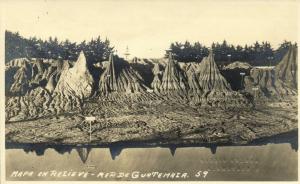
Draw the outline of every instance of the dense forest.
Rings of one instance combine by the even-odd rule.
[[[109,39],[102,41],[99,36],[95,39],[88,42],[84,41],[79,44],[67,40],[59,42],[57,38],[53,38],[51,37],[47,40],[43,40],[32,37],[27,39],[19,35],[19,33],[13,33],[9,31],[5,31],[5,61],[7,62],[11,60],[11,59],[24,57],[33,58],[61,59],[68,60],[76,60],[80,51],[83,50],[88,60],[92,62],[102,61],[108,58],[109,54],[113,49],[110,45]]]
[[[24,57],[33,58],[62,59],[76,61],[78,54],[82,49],[84,51],[87,58],[90,62],[94,62],[106,60],[110,54],[114,49],[110,44],[109,39],[101,40],[100,35],[96,39],[92,39],[88,42],[84,41],[78,44],[78,43],[67,40],[61,42],[56,38],[51,37],[47,40],[42,40],[35,37],[25,38],[20,36],[18,32],[14,33],[6,30],[5,35],[5,62],[11,61],[11,59]],[[274,65],[278,63],[292,43],[288,41],[285,41],[275,50],[269,42],[261,42],[263,43],[256,42],[252,45],[247,45],[243,46],[239,45],[236,46],[228,43],[224,39],[223,43],[213,43],[210,48],[212,49],[215,55],[215,59],[218,64],[227,64],[234,61],[249,62],[251,65],[260,66]],[[200,62],[202,58],[208,55],[209,47],[205,46],[198,42],[192,43],[187,41],[183,43],[177,42],[171,43],[170,48],[167,52],[173,52],[174,58],[180,62],[191,62],[193,61]]]
[[[171,44],[169,50],[166,52],[172,52],[176,60],[183,62],[189,62],[194,61],[198,62],[202,60],[202,58],[208,55],[209,49],[212,49],[215,55],[215,59],[217,63],[222,64],[227,64],[231,62],[238,61],[246,62],[252,65],[257,66],[261,66],[276,65],[287,51],[287,50],[292,43],[288,41],[284,41],[276,50],[273,48],[269,42],[261,42],[263,43],[256,42],[252,45],[247,45],[243,46],[239,45],[235,46],[231,44],[228,44],[225,39],[222,43],[212,43],[211,47],[209,48],[205,46],[198,42],[192,43],[187,41],[184,43],[176,42]]]

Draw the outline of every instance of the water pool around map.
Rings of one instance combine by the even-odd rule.
[[[7,180],[168,180],[198,180],[202,181],[221,180],[297,180],[298,166],[298,158],[297,154],[298,144],[297,131],[291,133],[273,137],[266,139],[262,139],[245,146],[215,145],[208,146],[176,145],[165,145],[160,147],[154,146],[128,145],[117,144],[106,147],[95,147],[52,146],[40,145],[35,147],[31,145],[7,145],[6,154],[6,174]],[[26,176],[18,177],[16,171],[21,176],[23,171],[32,172],[31,176]],[[175,173],[174,178],[171,178],[172,173]],[[72,177],[70,172],[75,172]],[[86,177],[83,173],[88,173]],[[81,171],[82,175],[78,175]],[[203,173],[206,173],[205,178]]]

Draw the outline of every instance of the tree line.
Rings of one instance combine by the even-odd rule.
[[[92,39],[88,42],[84,41],[78,44],[67,39],[60,42],[55,36],[54,38],[50,37],[46,40],[39,39],[35,37],[25,38],[20,36],[18,32],[14,33],[10,31],[5,31],[5,63],[16,58],[35,58],[58,59],[75,61],[77,58],[80,51],[83,50],[88,60],[94,63],[100,61],[108,60],[109,54],[115,49],[110,45],[110,41],[107,39],[102,40],[99,35],[96,39]],[[218,64],[225,65],[235,61],[240,61],[248,63],[255,66],[264,66],[277,64],[282,58],[292,43],[288,41],[285,41],[275,50],[269,42],[255,42],[254,44],[242,46],[229,44],[225,39],[222,43],[214,42],[209,48],[199,42],[191,43],[187,41],[183,43],[177,42],[171,43],[170,47],[166,54],[169,52],[173,53],[175,59],[181,62],[200,62],[204,57],[208,56],[209,49],[212,49],[215,55],[215,60]]]
[[[20,36],[18,32],[14,33],[9,31],[5,31],[5,62],[9,61],[16,58],[25,58],[23,57],[31,58],[35,58],[58,59],[75,61],[77,58],[80,51],[84,51],[86,57],[89,61],[94,62],[100,61],[107,60],[110,52],[112,52],[114,48],[110,45],[110,41],[106,38],[103,42],[99,35],[96,39],[92,39],[88,42],[84,41],[78,44],[76,42],[72,42],[67,39],[65,41],[59,42],[57,38],[53,38],[51,37],[47,40],[38,39],[35,37],[31,37],[28,39]]]
[[[167,56],[169,52],[172,52],[174,58],[180,62],[200,62],[204,57],[208,56],[209,49],[213,50],[215,61],[219,64],[223,64],[225,65],[230,63],[236,61],[246,62],[254,66],[261,66],[276,65],[282,58],[292,43],[289,41],[283,41],[277,49],[272,48],[271,44],[268,42],[263,42],[259,43],[258,41],[251,45],[244,45],[246,46],[236,45],[236,46],[228,43],[225,39],[222,43],[214,42],[210,48],[207,47],[199,42],[191,43],[187,41],[183,43],[179,42],[171,43],[169,50],[165,51]]]

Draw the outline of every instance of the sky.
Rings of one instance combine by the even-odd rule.
[[[189,1],[179,0],[98,0],[100,1],[92,0],[59,0],[3,0],[1,7],[1,24],[6,30],[17,31],[24,37],[35,36],[44,39],[50,38],[48,36],[56,37],[61,41],[67,38],[72,41],[80,42],[84,40],[88,40],[99,35],[103,39],[108,38],[117,51],[117,54],[124,55],[127,45],[132,58],[133,56],[149,58],[162,57],[172,42],[178,41],[183,43],[186,39],[191,42],[199,41],[205,45],[210,46],[212,42],[222,42],[225,38],[229,43],[236,44],[251,44],[256,41],[270,41],[275,48],[284,40],[297,41],[298,23],[299,19],[298,10],[299,1],[293,0],[278,1],[280,0],[246,0],[242,1],[232,0],[218,0],[214,1],[204,0],[193,0]]]

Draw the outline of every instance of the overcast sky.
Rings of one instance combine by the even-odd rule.
[[[208,46],[214,41],[221,41],[225,39],[230,43],[237,44],[251,44],[257,40],[262,41],[266,40],[271,42],[275,48],[285,39],[293,41],[297,41],[297,24],[299,16],[297,14],[297,1],[288,0],[284,2],[278,1],[228,1],[221,0],[212,2],[208,1],[199,1],[143,0],[124,0],[104,1],[88,0],[77,1],[66,0],[62,1],[46,0],[39,1],[35,0],[27,0],[24,2],[20,0],[10,1],[7,0],[1,10],[1,15],[4,20],[0,23],[7,29],[13,31],[19,31],[20,34],[26,37],[33,36],[41,37],[43,39],[56,36],[60,40],[67,38],[72,41],[80,42],[86,39],[88,40],[99,35],[104,38],[107,37],[115,47],[120,55],[124,53],[127,45],[132,56],[145,57],[160,57],[164,55],[164,50],[168,48],[171,42],[188,40],[192,42],[199,41]]]

